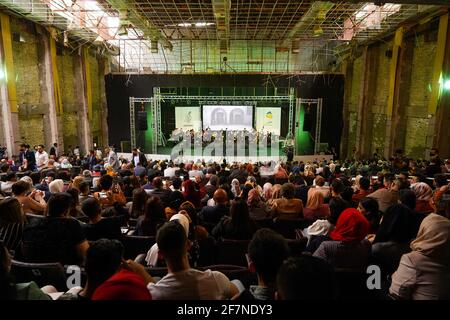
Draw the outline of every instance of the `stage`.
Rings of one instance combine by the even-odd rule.
[[[165,154],[145,154],[148,160],[158,160],[156,161],[172,160],[178,163],[197,162],[203,162],[210,163],[214,162],[218,163],[222,163],[224,159],[229,163],[237,162],[246,163],[252,163],[261,162],[265,163],[273,161],[278,162],[286,162],[287,158],[285,154],[282,154],[274,156],[265,156],[261,155],[255,156],[224,156],[190,155],[185,155],[173,156],[169,153]],[[318,162],[326,160],[327,161],[333,160],[333,155],[303,155],[301,156],[294,156],[294,161],[304,162],[304,163],[316,161]],[[118,156],[124,158],[131,160],[132,156],[132,153],[118,153]]]

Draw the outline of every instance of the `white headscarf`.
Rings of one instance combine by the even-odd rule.
[[[146,261],[148,266],[153,267],[157,265],[159,249],[157,243],[155,243],[150,249],[147,254],[145,261]],[[170,218],[170,221],[177,220],[183,227],[186,233],[187,237],[189,233],[189,219],[186,215],[179,213],[177,213]]]
[[[316,220],[312,225],[307,228],[308,235],[312,235],[317,236],[321,235],[326,236],[332,231],[333,225],[327,220]]]
[[[57,179],[53,181],[49,184],[49,189],[50,193],[58,193],[63,192],[64,185],[64,181],[61,179]]]

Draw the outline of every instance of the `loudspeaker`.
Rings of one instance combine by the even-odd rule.
[[[145,131],[148,130],[147,117],[147,112],[145,111],[138,111],[137,116],[137,130],[141,131]]]
[[[315,113],[312,111],[314,111],[312,107],[306,107],[305,109],[303,127],[303,131],[312,131],[313,129],[313,124],[315,124]]]

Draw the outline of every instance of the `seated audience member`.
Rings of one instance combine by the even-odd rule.
[[[60,193],[64,191],[64,181],[61,179],[56,179],[49,183],[49,189],[50,193],[54,194],[55,193]]]
[[[139,217],[138,218],[134,235],[139,236],[155,236],[158,228],[162,224],[167,221],[166,218],[163,204],[160,198],[155,196],[148,199],[145,208],[145,214]]]
[[[377,200],[379,207],[380,212],[385,212],[388,207],[398,202],[398,191],[404,188],[405,184],[406,183],[400,180],[396,180],[394,175],[390,174],[384,175],[384,184],[385,188],[380,189],[368,195],[367,197]]]
[[[272,208],[273,215],[281,219],[287,219],[289,220],[303,218],[303,208],[302,201],[298,199],[293,198],[294,196],[294,185],[290,183],[286,183],[281,187],[280,194],[282,199],[275,199]]]
[[[16,173],[12,171],[9,171],[5,176],[5,182],[1,181],[0,182],[0,191],[8,195],[10,195],[12,192],[12,186],[18,181]]]
[[[390,287],[390,294],[396,298],[402,299],[423,300],[437,300],[441,299],[446,300],[450,299],[450,220],[437,214],[431,213],[423,220],[416,238],[411,244],[412,252],[403,255],[398,268],[392,276],[392,283]]]
[[[240,183],[238,179],[234,178],[231,182],[231,191],[234,197],[235,198],[240,196],[241,192]]]
[[[276,200],[281,198],[281,187],[283,187],[279,184],[276,184],[272,186],[271,191],[271,198],[267,200],[267,204],[269,208],[272,208]]]
[[[119,271],[123,260],[123,253],[124,249],[122,243],[117,240],[100,239],[96,241],[91,242],[88,250],[87,251],[85,267],[87,280],[84,288],[80,287],[76,287],[72,288],[67,292],[57,299],[60,300],[90,300],[97,288],[112,276]]]
[[[31,188],[30,184],[24,181],[18,181],[13,185],[12,190],[14,197],[21,203],[22,207],[24,213],[43,214],[45,210],[47,205],[44,199],[44,192],[39,190],[35,189],[28,195],[27,194]]]
[[[248,205],[250,218],[253,220],[259,220],[266,219],[271,217],[271,213],[269,209],[267,207],[264,201],[263,201],[259,192],[257,189],[253,189],[251,190],[250,190],[248,195],[247,202]]]
[[[353,188],[349,186],[346,186],[341,194],[342,199],[348,204],[348,207],[352,208],[356,208],[358,204],[358,203],[352,200],[352,199],[354,192]]]
[[[109,175],[104,175],[100,178],[99,182],[99,188],[100,192],[95,192],[94,197],[99,200],[101,205],[104,207],[112,206],[116,205],[123,206],[126,204],[126,199],[120,187],[117,183],[113,183],[113,178]]]
[[[79,202],[80,204],[85,200],[91,197],[90,194],[90,187],[88,182],[84,181],[79,185]]]
[[[223,217],[228,215],[230,211],[228,204],[228,197],[226,191],[223,189],[217,189],[214,193],[214,200],[216,205],[211,207],[207,206],[203,207],[201,211],[199,212],[198,216],[201,222],[205,222],[211,224],[217,224]]]
[[[372,244],[372,258],[375,263],[380,266],[383,273],[387,274],[391,274],[397,269],[402,255],[406,253],[410,252],[410,243],[416,236],[419,228],[418,219],[419,215],[403,204],[395,204],[387,209],[381,222]]]
[[[303,215],[306,219],[314,221],[318,219],[327,218],[330,216],[330,209],[328,205],[324,203],[324,197],[322,192],[316,188],[311,188],[308,192],[308,198],[306,206],[303,210]]]
[[[88,241],[93,241],[104,238],[107,239],[122,239],[121,226],[121,218],[117,217],[113,217],[103,218],[101,215],[101,207],[97,199],[93,198],[89,198],[82,203],[81,209],[84,214],[89,218],[89,222],[83,225],[84,233]]]
[[[168,206],[175,209],[179,207],[185,200],[183,194],[181,190],[182,182],[180,178],[176,177],[172,179],[172,183],[170,187],[172,191],[172,192],[169,198],[169,204]]]
[[[263,195],[262,193],[263,198],[266,202],[270,199],[272,198],[272,187],[273,187],[271,183],[270,182],[266,182],[263,186]]]
[[[161,178],[159,177],[155,177],[152,182],[153,188],[150,193],[151,196],[159,197],[161,200],[164,207],[168,206],[169,204],[169,199],[171,195],[172,191],[169,189],[163,188],[163,182]]]
[[[12,258],[7,248],[1,240],[0,242],[0,301],[11,300],[52,300],[52,298],[37,286],[35,282],[23,283],[14,283],[13,278],[10,274]]]
[[[191,268],[187,254],[189,245],[186,228],[176,221],[170,221],[165,224],[158,230],[157,239],[157,243],[160,253],[164,258],[166,262],[169,273],[157,282],[149,281],[148,288],[153,300],[208,300],[229,299],[237,294],[238,290],[234,284],[224,275],[220,272],[211,270],[201,271]],[[143,266],[137,266],[135,271],[139,270],[144,271]]]
[[[328,200],[328,199],[330,196],[330,188],[329,186],[325,186],[325,180],[322,176],[318,175],[314,180],[315,184],[315,189],[321,192],[323,196],[323,198]]]
[[[359,201],[370,194],[370,181],[369,179],[365,177],[361,177],[359,180],[359,190],[353,194],[352,200],[355,201]]]
[[[197,188],[196,183],[189,179],[184,181],[182,185],[183,185],[184,189],[183,196],[185,201],[188,201],[194,204],[196,208],[199,208],[201,204],[201,198],[202,198],[200,190]]]
[[[367,198],[361,198],[358,205],[358,211],[360,211],[366,218],[369,221],[370,225],[369,234],[375,234],[378,228],[380,222],[381,216],[380,212],[379,211],[378,203],[375,199]]]
[[[308,255],[304,255],[300,257],[291,257],[284,261],[279,270],[277,276],[277,286],[276,299],[281,300],[328,300],[335,299],[336,295],[336,282],[333,267],[329,264],[321,259]]]
[[[191,224],[193,228],[194,238],[197,240],[203,240],[207,238],[208,238],[208,232],[206,228],[198,223],[198,216],[195,208],[193,204],[187,201],[182,203],[179,207],[179,211],[186,211],[188,215],[191,222]]]
[[[71,203],[71,207],[69,211],[69,215],[75,218],[78,218],[85,217],[85,216],[81,210],[79,199],[79,190],[74,188],[70,188],[65,192],[72,196],[73,200]]]
[[[309,252],[313,254],[315,252],[322,242],[333,240],[330,238],[330,234],[333,229],[333,225],[327,220],[316,220],[312,225],[307,228],[308,241],[306,246],[305,251]]]
[[[116,273],[97,288],[92,296],[92,301],[99,300],[131,300],[135,301],[146,300],[151,300],[152,298],[147,288],[147,283],[153,280],[142,267],[142,275],[136,273],[125,268],[122,269]],[[128,261],[128,267],[135,262],[133,261]]]
[[[143,189],[134,189],[133,192],[132,204],[131,204],[129,212],[131,217],[135,219],[136,219],[145,214],[145,208],[148,198],[148,193]]]
[[[323,241],[315,252],[313,256],[324,259],[336,268],[341,268],[359,270],[365,270],[370,258],[371,250],[371,245],[369,241],[365,239],[368,233],[370,226],[366,218],[356,209],[350,208],[344,211],[340,216],[338,220],[335,229],[330,233],[332,241]]]
[[[85,237],[80,224],[78,221],[68,216],[72,198],[68,193],[56,193],[51,196],[48,202],[46,212],[46,217],[35,222],[27,225],[24,230],[22,240],[22,254],[25,260],[29,262],[59,262],[62,264],[78,264],[83,263],[89,245]]]
[[[413,190],[408,189],[404,189],[399,191],[399,202],[404,205],[411,209],[413,211],[415,210],[416,206],[416,196]]]
[[[449,191],[450,185],[447,181],[447,178],[445,174],[438,174],[434,176],[434,183],[436,188],[431,199],[430,204],[434,210],[436,212],[443,197],[443,195]]]
[[[249,270],[257,274],[258,284],[250,286],[249,291],[242,292],[237,298],[239,300],[274,300],[275,298],[276,278],[278,270],[284,261],[289,255],[289,249],[286,241],[283,236],[269,229],[259,229],[254,235],[248,246]]]
[[[329,220],[331,224],[335,225],[341,213],[351,205],[341,197],[342,192],[344,191],[345,187],[341,179],[337,178],[338,179],[334,179],[331,185],[331,197],[328,204],[330,209],[330,215]]]
[[[84,182],[84,177],[82,176],[77,176],[73,178],[71,184],[70,183],[70,188],[74,188],[78,190],[79,190],[79,187],[82,182]]]
[[[0,201],[0,239],[9,251],[14,251],[19,248],[21,242],[23,230],[26,220],[20,203],[17,199],[13,198],[8,198]]]
[[[430,186],[424,182],[419,182],[411,185],[411,188],[414,192],[416,196],[416,204],[415,211],[426,214],[429,213],[433,212],[433,208],[431,207],[430,202],[432,200],[433,192]]]
[[[230,216],[224,216],[220,222],[216,225],[212,231],[212,235],[217,239],[221,238],[225,239],[242,240],[247,240],[251,239],[253,235],[256,230],[256,226],[254,222],[250,218],[249,214],[249,210],[246,202],[242,199],[236,199],[231,202],[230,212]]]
[[[165,266],[165,261],[159,253],[158,243],[156,243],[148,250],[145,260],[148,266],[153,267],[158,267]],[[186,211],[180,211],[180,213],[176,214],[171,217],[170,221],[178,221],[183,227],[185,231],[188,238],[189,243],[191,243],[189,239],[191,229],[189,217]],[[188,258],[189,256],[189,252],[191,248],[190,246],[188,249]]]

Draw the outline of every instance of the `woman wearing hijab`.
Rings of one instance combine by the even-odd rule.
[[[412,183],[411,188],[414,192],[416,196],[416,204],[415,211],[419,212],[420,213],[425,213],[425,214],[433,212],[433,208],[430,204],[430,200],[432,199],[433,193],[431,187],[427,184],[423,182],[419,182],[414,184],[413,185]]]
[[[304,251],[310,252],[312,255],[316,251],[322,242],[331,240],[330,234],[333,229],[333,225],[327,220],[316,220],[312,225],[307,228],[307,233],[309,237],[307,245]]]
[[[369,223],[365,217],[356,209],[352,208],[348,208],[342,212],[337,221],[336,227],[330,234],[332,241],[328,241],[322,242],[318,249],[315,251],[314,256],[324,259],[336,268],[341,268],[357,270],[365,270],[370,258],[371,250],[371,245],[369,241],[365,239],[369,231]]]
[[[233,195],[235,198],[240,196],[241,193],[240,184],[239,180],[235,178],[235,179],[232,180],[231,185],[231,191]]]
[[[388,208],[384,214],[380,225],[372,244],[372,257],[375,264],[379,265],[383,273],[387,274],[391,274],[397,269],[402,255],[406,253],[410,252],[410,242],[416,237],[419,226],[417,223],[418,215],[405,205],[401,204],[397,204]]]
[[[253,220],[261,220],[269,218],[271,215],[266,205],[262,199],[258,190],[256,189],[251,189],[248,194],[247,205],[248,205],[250,218]]]
[[[148,266],[152,267],[156,267],[160,266],[163,261],[162,257],[159,257],[159,249],[157,243],[155,243],[150,249],[147,254],[145,261],[146,261]],[[183,227],[185,231],[187,236],[189,237],[190,224],[188,216],[186,211],[183,211],[187,214],[183,214],[182,212],[176,214],[171,217],[170,221],[177,220]]]
[[[273,205],[275,200],[276,200],[281,198],[281,186],[280,184],[276,184],[272,186],[271,193],[271,198],[267,200],[267,204],[270,209]]]
[[[400,263],[398,268],[392,277],[392,283],[389,290],[392,296],[399,299],[430,300],[450,299],[450,220],[437,214],[431,213],[421,223],[417,237],[411,244],[411,252],[402,256]]]
[[[273,187],[271,183],[269,182],[268,182],[263,185],[263,197],[265,201],[267,201],[272,198],[272,187]]]
[[[196,189],[195,184],[192,180],[188,179],[183,182],[184,192],[183,191],[184,200],[187,201],[191,202],[197,208],[201,207],[200,206],[201,199],[201,195],[200,191]]]
[[[308,198],[306,206],[303,210],[303,214],[305,219],[313,221],[323,218],[328,218],[330,215],[330,209],[328,205],[324,203],[324,195],[320,190],[315,188],[311,188],[308,192]]]

